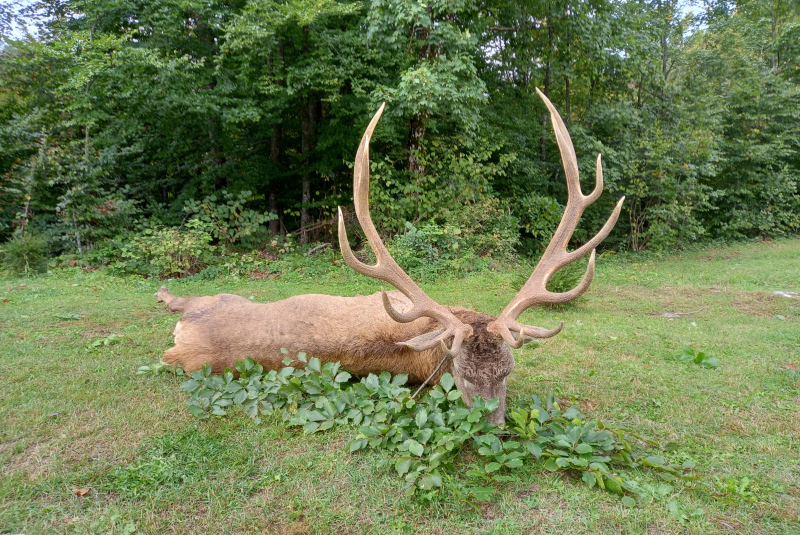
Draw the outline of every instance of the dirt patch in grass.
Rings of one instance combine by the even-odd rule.
[[[727,249],[723,250],[713,249],[708,251],[705,255],[698,257],[699,261],[708,262],[721,261],[730,260],[736,258],[741,257],[741,252],[738,250],[733,250]]]
[[[83,338],[92,338],[105,337],[109,336],[113,332],[105,328],[95,327],[83,331],[80,333]]]
[[[651,526],[647,526],[646,535],[672,535],[676,533],[675,529],[659,523],[655,525]]]
[[[3,464],[3,472],[10,475],[20,472],[24,473],[31,481],[36,481],[48,474],[51,466],[51,461],[54,451],[54,441],[47,441],[41,442],[37,441],[28,445],[24,450],[12,456],[7,462]]]
[[[732,533],[742,533],[746,531],[747,527],[744,523],[728,516],[720,515],[715,515],[712,519],[715,525],[723,531],[728,531]]]
[[[747,314],[762,317],[770,317],[781,314],[788,317],[788,306],[787,299],[776,296],[770,293],[756,292],[749,292],[736,297],[731,304],[737,311]]]
[[[679,287],[663,286],[656,291],[650,288],[640,287],[613,287],[608,290],[615,302],[614,307],[633,314],[645,314],[651,316],[658,316],[667,312],[693,312],[692,317],[701,316],[703,312],[707,313],[705,300],[712,296],[719,295],[722,291],[718,288],[686,287]]]

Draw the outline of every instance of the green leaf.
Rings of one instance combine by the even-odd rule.
[[[345,383],[349,381],[352,376],[350,373],[344,371],[338,373],[335,378],[334,381],[338,383]]]
[[[487,473],[491,473],[496,471],[500,469],[502,466],[502,464],[495,462],[490,462],[485,465],[485,470]]]
[[[424,409],[420,409],[420,411],[416,414],[415,421],[417,425],[417,426],[421,428],[426,422],[427,424],[428,415],[426,410]]]
[[[238,405],[238,404],[242,404],[247,398],[247,391],[243,389],[238,390],[234,395],[233,402]]]
[[[181,384],[181,389],[187,392],[191,392],[198,388],[200,384],[198,380],[192,379],[191,379]]]
[[[606,477],[605,486],[606,490],[612,493],[617,494],[622,494],[622,489],[620,483],[613,477]]]
[[[542,453],[542,449],[539,445],[534,442],[527,442],[525,445],[527,450],[537,459],[541,457]]]
[[[597,480],[594,473],[590,471],[584,471],[582,477],[582,479],[587,485],[590,488],[594,487],[597,482]]]
[[[419,483],[419,487],[424,490],[426,490],[441,487],[442,485],[442,481],[441,476],[435,473],[430,473],[432,474],[428,474],[421,479]]]
[[[488,413],[494,412],[498,408],[500,403],[498,398],[494,398],[489,400],[485,401],[485,406],[487,410]]]
[[[622,500],[623,505],[629,508],[633,508],[636,504],[636,500],[633,498],[629,496],[623,496],[621,502]]]
[[[441,385],[445,392],[449,392],[453,387],[455,385],[455,381],[450,373],[445,373],[440,377],[439,384]]]
[[[506,461],[505,466],[508,468],[518,468],[523,466],[523,462],[522,459],[516,458]]]
[[[395,468],[399,475],[405,475],[409,471],[412,459],[405,457],[398,459],[395,465]]]
[[[455,401],[461,398],[462,396],[462,392],[458,390],[451,390],[451,391],[447,393],[447,397],[448,401]]]
[[[409,452],[416,456],[422,456],[424,449],[423,445],[412,439],[407,440]]]
[[[580,443],[575,449],[575,450],[578,454],[582,454],[591,453],[594,451],[592,446],[588,444],[584,443]]]
[[[195,404],[189,404],[188,407],[188,411],[192,414],[200,418],[208,418],[208,413],[199,406]]]

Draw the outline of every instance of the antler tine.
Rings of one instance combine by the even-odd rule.
[[[464,324],[454,316],[450,310],[432,300],[400,267],[391,256],[382,241],[372,221],[369,209],[369,141],[385,107],[384,102],[372,119],[363,136],[355,158],[354,173],[354,203],[357,218],[376,257],[377,261],[373,267],[358,260],[353,253],[348,240],[341,208],[339,208],[338,232],[341,251],[345,262],[357,272],[372,278],[380,279],[394,286],[410,299],[413,305],[410,311],[404,312],[397,311],[391,304],[387,294],[383,292],[384,307],[391,318],[400,323],[406,323],[422,317],[429,317],[440,323],[445,329],[442,333],[421,346],[414,346],[418,350],[430,349],[441,344],[449,354],[454,355],[458,353],[465,337],[472,335],[472,327]],[[451,337],[453,341],[449,349],[443,342]]]
[[[567,252],[567,246],[584,210],[600,197],[603,188],[602,157],[598,155],[596,166],[596,185],[591,194],[585,196],[581,191],[576,154],[569,134],[560,116],[548,98],[537,88],[537,92],[549,110],[567,181],[568,199],[564,214],[550,242],[528,281],[495,321],[489,325],[489,330],[498,334],[512,347],[519,347],[525,342],[525,337],[546,338],[557,334],[563,327],[563,323],[554,329],[550,330],[518,323],[516,319],[524,310],[537,303],[562,303],[576,298],[588,289],[594,274],[596,246],[604,240],[613,228],[620,214],[624,198],[620,199],[608,220],[596,235],[586,243],[572,252]],[[555,272],[566,265],[584,256],[591,251],[587,269],[580,283],[570,291],[557,293],[548,291],[546,285]],[[511,332],[517,332],[516,339]]]

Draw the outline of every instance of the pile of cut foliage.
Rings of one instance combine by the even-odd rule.
[[[621,496],[624,504],[631,506],[663,494],[663,487],[642,483],[618,473],[619,468],[649,467],[666,481],[691,480],[694,463],[670,464],[660,456],[639,454],[633,451],[632,438],[643,440],[626,430],[610,428],[597,421],[589,420],[575,407],[562,408],[552,393],[522,400],[508,411],[509,422],[504,428],[488,423],[486,416],[498,407],[498,399],[485,401],[476,396],[470,409],[465,405],[450,373],[442,375],[439,385],[429,389],[418,399],[411,399],[406,375],[372,374],[354,382],[350,373],[340,370],[339,362],[322,364],[318,359],[300,354],[297,359],[305,365],[297,368],[288,365],[295,361],[287,357],[283,370],[264,372],[263,367],[250,359],[235,364],[238,380],[230,369],[222,375],[212,375],[209,366],[195,372],[181,387],[192,395],[187,403],[190,412],[198,417],[225,416],[237,405],[258,423],[261,415],[277,415],[289,426],[302,427],[305,433],[321,432],[338,425],[354,426],[359,432],[348,446],[351,453],[366,448],[382,448],[392,454],[382,462],[407,480],[407,493],[429,499],[446,490],[463,500],[487,500],[495,491],[496,485],[519,480],[514,471],[527,463],[540,463],[549,471],[563,470],[576,475],[591,488],[595,486]],[[474,452],[469,461],[461,454],[468,449]]]

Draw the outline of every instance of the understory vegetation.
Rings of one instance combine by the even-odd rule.
[[[0,6],[0,247],[6,268],[21,273],[41,271],[44,258],[60,257],[91,266],[112,265],[121,272],[166,278],[230,272],[225,259],[235,254],[269,257],[283,249],[335,242],[335,208],[352,206],[352,160],[365,125],[382,101],[388,106],[372,140],[373,211],[379,232],[426,275],[442,271],[466,272],[513,257],[529,258],[546,246],[566,203],[566,189],[553,133],[536,87],[549,96],[568,126],[588,192],[598,152],[603,154],[606,194],[588,210],[574,236],[578,245],[595,233],[621,195],[627,198],[618,224],[603,246],[608,250],[670,251],[702,242],[797,235],[800,225],[800,24],[798,0],[711,0],[700,5],[674,0],[439,1],[283,2],[264,0],[149,2],[138,0],[13,0]]]
[[[87,269],[76,263],[25,277],[0,277],[0,373],[5,380],[0,406],[0,531],[28,533],[454,533],[797,533],[800,508],[799,459],[800,355],[800,241],[784,239],[693,250],[671,255],[601,255],[591,290],[575,303],[529,311],[527,322],[549,327],[563,320],[566,328],[558,336],[515,351],[516,366],[510,377],[506,428],[491,427],[481,416],[494,405],[480,402],[469,411],[448,378],[410,404],[403,376],[352,377],[337,367],[295,354],[285,371],[265,373],[253,362],[238,363],[239,378],[197,372],[189,378],[159,364],[177,318],[152,296],[162,281],[107,268]],[[332,253],[322,251],[320,258],[283,254],[285,268],[264,276],[244,271],[210,279],[194,276],[168,282],[171,292],[183,296],[232,292],[261,302],[303,293],[365,294],[378,290],[381,284],[353,273]],[[459,278],[427,277],[424,289],[437,301],[493,313],[500,312],[530,274],[530,266],[501,264]]]

